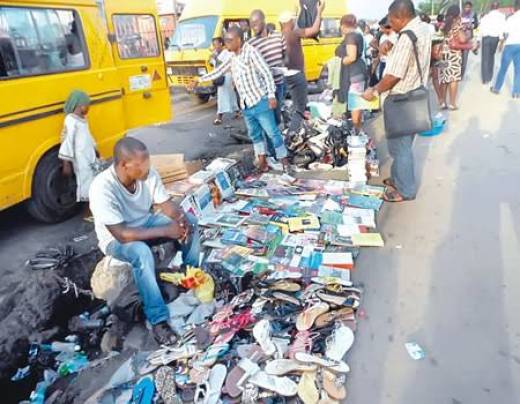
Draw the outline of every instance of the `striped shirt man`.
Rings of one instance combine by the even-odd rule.
[[[248,43],[256,48],[271,69],[276,86],[284,83],[284,73],[279,69],[284,67],[284,61],[287,50],[287,45],[284,36],[280,33],[274,32],[265,37],[259,36],[253,38],[248,41]]]
[[[398,41],[394,46],[390,55],[389,55],[385,71],[385,75],[391,75],[400,79],[400,80],[391,91],[391,93],[403,94],[411,91],[423,85],[427,86],[429,75],[429,71],[431,54],[432,34],[427,24],[421,21],[419,17],[415,17],[401,30]],[[415,57],[412,43],[409,37],[402,32],[412,31],[417,38],[417,46],[420,66],[422,71],[423,79],[422,84],[419,71]]]
[[[242,48],[240,54],[234,54],[225,62],[212,72],[201,77],[199,81],[203,82],[212,81],[222,76],[230,71],[236,88],[240,97],[240,101],[242,109],[254,107],[257,104],[265,97],[274,99],[276,89],[272,74],[266,62],[255,48],[248,43],[245,43]]]

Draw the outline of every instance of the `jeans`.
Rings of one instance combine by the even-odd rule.
[[[154,257],[151,248],[144,241],[139,241],[124,243],[114,240],[108,246],[106,251],[107,255],[128,263],[132,265],[134,281],[140,294],[144,307],[145,314],[150,323],[153,325],[166,321],[171,317],[162,295],[156,277],[155,264]],[[197,267],[199,266],[200,254],[200,236],[196,224],[196,220],[193,216],[188,216],[189,222],[194,226],[191,238],[186,244],[181,245],[184,264]],[[144,225],[145,228],[151,228],[165,226],[171,223],[171,219],[163,215],[152,215]]]
[[[253,143],[254,152],[256,156],[262,155],[266,155],[266,147],[263,133],[265,132],[267,136],[270,140],[275,150],[276,159],[283,159],[288,155],[281,132],[276,123],[274,111],[269,108],[268,99],[264,97],[255,105],[249,108],[244,109],[243,113],[245,122],[248,129],[248,133]]]
[[[276,90],[275,95],[277,102],[277,107],[274,111],[276,124],[279,126],[282,122],[282,115],[281,111],[282,111],[283,104],[285,100],[287,92],[286,83],[276,84]],[[263,133],[264,139],[267,145],[267,151],[269,156],[275,156],[276,152],[271,140],[267,135],[265,131]]]
[[[393,160],[391,168],[391,177],[393,180],[398,191],[404,198],[411,199],[415,198],[417,192],[417,188],[415,176],[414,157],[412,148],[415,135],[409,135],[391,139],[387,139],[389,153]]]
[[[481,69],[482,83],[485,84],[489,83],[493,79],[495,59],[495,56],[499,40],[499,37],[484,36],[482,39],[482,54]]]
[[[462,60],[461,75],[461,79],[464,79],[465,74],[467,67],[469,56],[469,50],[463,50],[462,53]]]
[[[303,72],[300,72],[294,75],[286,77],[287,86],[292,99],[294,108],[295,110],[288,128],[290,132],[297,132],[301,128],[308,100],[308,84],[305,76]]]
[[[378,68],[379,78],[379,80],[383,80],[382,79],[384,75],[384,72],[386,68],[386,62],[384,61],[380,61]]]
[[[520,44],[516,44],[514,45],[506,45],[503,51],[500,69],[499,70],[494,87],[495,91],[500,91],[504,83],[507,72],[512,61],[514,69],[513,95],[517,96],[520,95]]]

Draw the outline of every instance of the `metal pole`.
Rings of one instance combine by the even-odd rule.
[[[431,0],[431,14],[429,15],[433,16],[434,14],[434,0]]]

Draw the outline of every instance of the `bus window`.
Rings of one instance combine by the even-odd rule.
[[[80,27],[79,20],[75,12],[71,10],[7,7],[0,7],[0,78],[7,78],[56,73],[81,69],[87,67],[86,49]]]
[[[340,23],[339,19],[329,18],[325,18],[322,20],[320,32],[320,37],[325,38],[336,38],[341,37],[340,27]]]
[[[155,57],[159,56],[160,54],[154,16],[149,15],[114,15],[113,20],[116,36],[119,55],[121,59],[131,59]]]

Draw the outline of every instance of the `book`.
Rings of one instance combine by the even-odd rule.
[[[220,158],[222,157],[214,159],[206,168],[206,171],[215,172],[228,170],[231,167],[237,164],[237,161],[233,159],[225,158]]]
[[[235,192],[228,175],[225,171],[220,171],[215,173],[215,184],[219,190],[222,197],[222,199],[227,199],[232,198]]]
[[[206,183],[214,178],[214,173],[209,171],[201,170],[200,170],[189,177],[189,181],[197,185],[201,185],[205,183]]]
[[[352,240],[355,246],[362,247],[384,247],[384,241],[380,233],[360,233],[352,235]]]
[[[165,184],[165,187],[170,196],[184,196],[195,190],[197,186],[189,181],[188,179],[172,182]]]
[[[291,233],[295,232],[299,232],[307,230],[320,230],[320,223],[319,219],[315,216],[304,216],[306,217],[301,217],[289,218],[287,222],[288,222],[289,230]]]
[[[348,204],[350,207],[354,207],[366,209],[372,209],[378,212],[384,202],[382,200],[374,197],[365,196],[361,195],[351,194],[349,197]]]
[[[342,237],[349,237],[355,234],[357,234],[361,233],[359,226],[360,225],[354,224],[340,224],[342,225],[337,225],[336,230],[337,230],[337,234]]]
[[[241,196],[251,197],[262,198],[267,198],[269,197],[269,193],[266,189],[252,188],[243,188],[235,191],[235,194]]]
[[[204,216],[211,215],[215,213],[215,209],[213,204],[213,200],[209,186],[207,184],[203,184],[193,193],[193,197],[196,204],[198,208],[200,216]]]
[[[246,219],[242,216],[237,215],[233,214],[222,214],[224,215],[217,216],[214,222],[214,224],[219,225],[225,227],[237,227],[243,224],[245,220]]]

